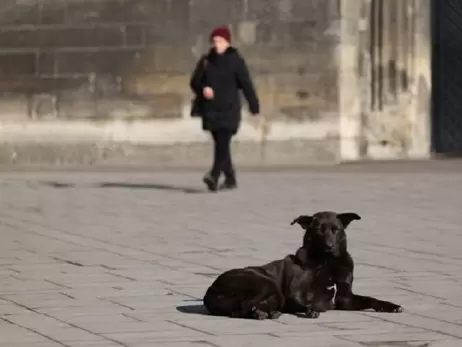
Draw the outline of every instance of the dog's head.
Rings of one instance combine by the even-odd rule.
[[[337,256],[346,251],[347,243],[345,230],[353,220],[360,220],[361,218],[357,213],[342,213],[338,214],[334,212],[318,212],[312,216],[302,215],[295,219],[290,225],[299,224],[305,231],[303,242],[303,247],[317,253],[330,254],[334,256]]]

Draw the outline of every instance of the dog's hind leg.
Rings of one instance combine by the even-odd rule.
[[[247,300],[243,301],[241,305],[242,313],[245,316],[250,314],[251,318],[261,320],[269,318],[272,319],[277,319],[281,314],[281,310],[283,306],[284,302],[284,298],[274,283],[269,281],[260,288],[260,292],[254,297]]]
[[[262,310],[258,309],[255,308],[252,313],[252,318],[259,320],[264,320],[269,318],[269,314],[266,312]]]
[[[239,307],[240,301],[235,298],[229,291],[223,290],[212,285],[208,289],[203,299],[204,305],[210,314],[217,316],[225,316],[232,317],[235,312],[237,311],[237,307]]]
[[[267,313],[268,313],[268,318],[271,319],[278,319],[282,314],[281,309],[282,311],[283,299],[281,302],[281,298],[277,295],[272,295],[263,302],[262,302],[258,305],[258,309],[259,308]]]
[[[273,291],[273,295],[267,299],[268,305],[267,311],[269,314],[269,318],[272,319],[277,319],[282,315],[282,311],[285,303],[285,298],[283,294],[279,288],[273,283],[272,284],[273,288],[272,293]]]
[[[297,314],[304,313],[305,318],[310,318],[314,319],[319,317],[320,311],[316,310],[313,306],[311,301],[305,299],[299,294],[295,296],[290,298],[285,304],[284,308],[284,312],[287,313]]]
[[[282,312],[278,310],[276,311],[271,311],[269,315],[269,319],[275,320],[279,318],[282,314]]]
[[[260,302],[253,307],[252,317],[255,319],[261,320],[266,319],[278,319],[282,315],[281,311],[281,306],[274,296]]]

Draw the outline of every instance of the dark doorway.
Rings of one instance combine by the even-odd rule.
[[[432,10],[433,16],[432,20],[433,64],[432,68],[433,80],[433,110],[432,139],[433,151],[438,154],[462,156],[462,0],[433,0]]]

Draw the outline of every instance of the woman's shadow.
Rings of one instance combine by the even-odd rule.
[[[143,189],[165,190],[172,191],[176,191],[189,194],[196,194],[207,193],[206,189],[201,189],[190,187],[178,186],[166,184],[144,183],[134,183],[112,182],[103,182],[98,185],[99,188],[110,188]]]
[[[92,186],[96,188],[117,189],[132,189],[146,190],[148,189],[157,190],[174,191],[189,194],[205,194],[209,192],[206,190],[192,187],[172,185],[168,184],[156,183],[138,183],[116,182],[102,182]],[[61,189],[68,189],[77,187],[75,184],[71,183],[51,181],[43,181],[42,184],[51,187]]]

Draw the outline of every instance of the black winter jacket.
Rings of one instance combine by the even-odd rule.
[[[213,49],[207,54],[202,57],[198,63],[191,77],[190,86],[196,96],[196,103],[193,112],[199,111],[202,118],[203,129],[208,131],[221,130],[229,130],[235,134],[239,129],[241,118],[241,105],[239,91],[241,88],[248,103],[251,114],[259,114],[259,101],[247,67],[244,60],[235,48],[230,47],[221,55],[217,54]],[[208,100],[203,97],[203,88],[207,86],[214,90],[214,99]]]

